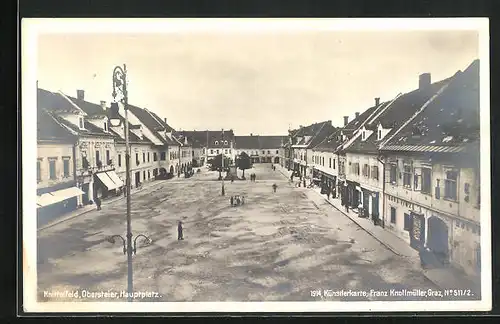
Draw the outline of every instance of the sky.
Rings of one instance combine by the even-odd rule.
[[[384,101],[390,100],[400,93],[412,91],[418,87],[418,76],[423,73],[431,73],[432,82],[449,77],[459,70],[463,70],[478,57],[478,33],[474,31],[349,31],[301,30],[231,33],[208,31],[146,34],[64,33],[38,35],[38,65],[37,78],[39,87],[51,91],[60,91],[76,97],[76,89],[85,89],[85,100],[97,103],[111,100],[113,66],[126,64],[129,78],[129,103],[155,112],[173,127],[182,130],[233,129],[236,135],[286,135],[287,129],[331,119],[333,126],[342,126],[344,116],[354,117],[355,112],[362,112],[373,105],[375,96]]]

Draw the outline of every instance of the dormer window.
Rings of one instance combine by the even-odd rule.
[[[83,117],[79,117],[79,128],[82,129],[84,128],[84,121]]]
[[[228,141],[226,139],[224,142],[224,145],[228,145]]]
[[[217,141],[215,141],[215,145],[219,145],[219,142]]]

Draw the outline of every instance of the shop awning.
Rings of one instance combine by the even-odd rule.
[[[63,189],[56,191],[48,193],[42,194],[41,196],[37,196],[37,208],[43,207],[57,203],[83,194],[85,193],[77,187],[71,187],[69,188]]]
[[[120,187],[120,186],[115,183],[106,172],[96,173],[97,176],[106,187],[108,190],[112,190],[117,188]]]
[[[107,173],[107,174],[116,185],[118,185],[118,187],[122,187],[124,184],[123,182],[116,173],[115,171],[110,171],[105,173]]]

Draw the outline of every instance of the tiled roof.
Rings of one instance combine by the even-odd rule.
[[[253,136],[253,135],[249,136],[235,136],[235,144],[236,148],[245,149],[259,149],[261,148],[260,144],[259,137],[258,135]]]
[[[236,148],[249,149],[260,149],[275,148],[279,148],[288,140],[286,136],[277,136],[255,135],[248,136],[235,136],[235,144]]]
[[[37,111],[37,140],[51,140],[70,141],[74,140],[76,136],[58,122],[56,120],[48,111],[39,108]]]
[[[345,134],[347,130],[353,131],[359,128],[363,122],[365,122],[372,114],[378,107],[381,108],[388,103],[382,103],[377,106],[374,106],[369,108],[362,113],[356,118],[349,122],[346,126],[342,127],[344,131]]]
[[[476,60],[463,72],[456,75],[445,90],[419,114],[399,131],[383,146],[382,150],[442,152],[461,152],[468,146],[479,140],[479,129],[480,124],[479,115],[479,61]]]
[[[312,124],[311,125],[299,128],[297,131],[293,132],[292,138],[293,142],[293,145],[299,145],[309,147],[314,147],[326,138],[330,134],[335,131],[335,127],[332,126],[330,120]]]
[[[79,110],[71,104],[68,100],[64,98],[61,94],[52,92],[43,89],[37,88],[37,107],[40,109],[44,109],[51,112],[76,112]]]
[[[144,136],[142,139],[140,138],[131,131],[129,129],[129,142],[131,143],[144,144],[149,144],[153,145],[153,143],[148,139]],[[117,133],[117,131],[110,129],[114,136],[115,134],[115,139],[116,143],[124,144],[126,142],[124,138],[122,138],[122,136]]]
[[[101,105],[96,104],[83,100],[72,97],[71,96],[67,96],[68,100],[69,99],[87,114],[87,115],[92,116],[107,116],[107,112],[103,109]]]
[[[430,99],[444,86],[450,82],[452,77],[444,80],[434,83],[429,86],[422,89],[418,89],[400,96],[391,103],[387,103],[384,107],[373,112],[372,116],[368,118],[365,128],[374,131],[363,141],[362,136],[358,136],[351,144],[344,148],[344,151],[351,152],[377,153],[380,145],[383,141],[391,136],[402,125],[410,118]],[[385,128],[391,129],[381,141],[377,140],[377,133],[376,128],[379,123]]]
[[[173,139],[172,139],[167,136],[165,138],[158,132],[166,130],[165,125],[161,123],[161,119],[153,117],[149,112],[144,109],[128,104],[128,108],[156,137],[161,140],[161,142],[167,145],[179,145],[179,143]]]
[[[342,129],[338,129],[333,132],[317,145],[313,149],[317,151],[322,151],[335,152],[340,145],[341,145],[343,141],[341,141],[340,136]]]

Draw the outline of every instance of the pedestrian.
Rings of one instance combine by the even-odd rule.
[[[346,208],[346,212],[349,213],[349,206],[347,202],[345,206]]]
[[[238,207],[241,203],[240,196],[237,196],[236,200],[237,199],[236,203],[237,201],[237,205]]]
[[[183,235],[183,230],[182,221],[179,221],[178,224],[178,240],[184,240]]]
[[[273,190],[274,194],[276,192],[277,186],[275,183],[272,185]]]
[[[330,190],[328,190],[327,193],[327,198],[329,201],[330,197]]]
[[[303,186],[305,189],[306,185],[306,181],[304,177],[303,182]]]
[[[244,205],[244,196],[242,196],[241,199],[241,204]]]
[[[96,196],[95,201],[97,208],[97,210],[101,210],[101,200],[98,196],[97,198]]]
[[[232,195],[230,198],[230,205],[233,206],[234,204],[234,198]]]

